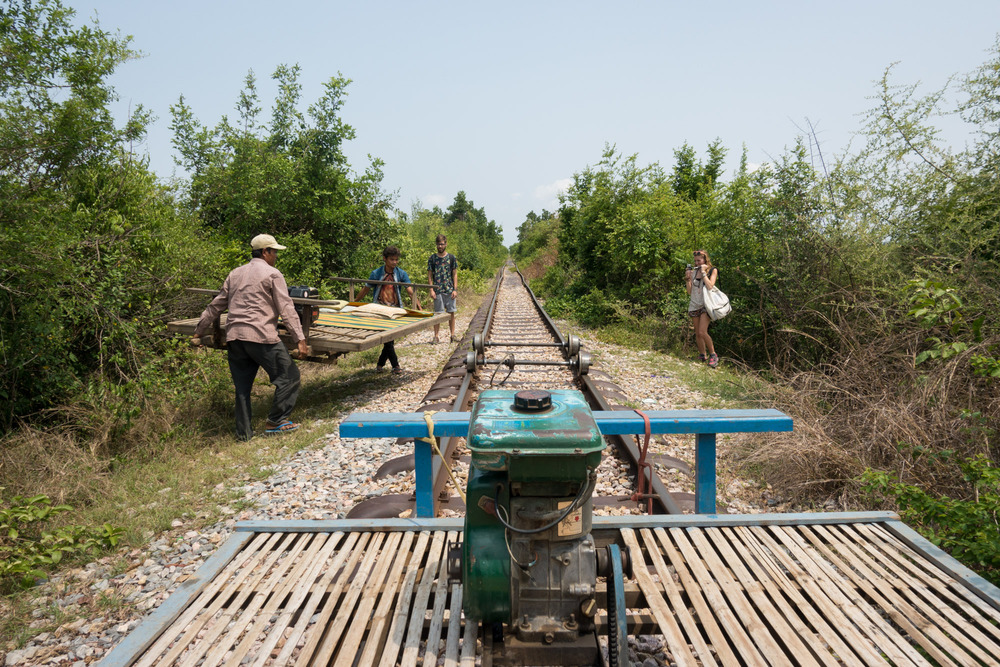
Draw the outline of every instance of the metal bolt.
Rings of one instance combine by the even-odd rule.
[[[551,632],[546,632],[543,638],[543,642],[546,644],[552,644],[554,640],[554,634]]]

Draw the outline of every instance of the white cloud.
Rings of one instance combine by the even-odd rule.
[[[444,207],[449,201],[445,195],[433,194],[429,194],[424,196],[422,203],[426,208],[432,208],[435,206],[439,206]]]
[[[535,188],[534,195],[536,199],[544,203],[555,203],[559,194],[566,192],[572,186],[573,182],[573,178],[559,179],[549,184],[539,186]]]

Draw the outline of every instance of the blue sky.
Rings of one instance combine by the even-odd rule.
[[[460,189],[504,229],[506,243],[516,241],[516,228],[530,210],[557,209],[557,194],[577,172],[598,162],[606,142],[646,164],[673,165],[673,152],[686,141],[700,153],[717,137],[730,150],[726,166],[730,175],[745,144],[751,163],[777,158],[811,120],[827,157],[845,151],[884,69],[896,61],[895,80],[901,83],[923,82],[926,91],[942,86],[950,75],[968,73],[984,62],[1000,28],[1000,3],[995,0],[899,1],[616,2],[507,0],[501,3],[412,1],[324,2],[64,0],[85,21],[97,16],[103,28],[134,36],[133,46],[147,55],[120,67],[113,79],[123,108],[140,103],[158,116],[141,151],[159,176],[183,175],[173,163],[169,107],[183,94],[199,121],[213,127],[225,113],[231,117],[247,71],[254,70],[265,111],[274,99],[270,76],[278,64],[300,64],[304,107],[320,97],[323,82],[340,72],[352,81],[342,116],[358,133],[345,148],[354,169],[363,171],[369,154],[385,160],[384,188],[396,194],[396,208],[409,212],[414,202],[445,208]]]

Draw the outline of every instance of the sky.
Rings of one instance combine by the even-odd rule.
[[[894,63],[893,80],[929,92],[943,86],[950,76],[970,73],[988,59],[1000,31],[1000,4],[997,0],[729,1],[701,2],[514,0],[493,3],[402,0],[264,2],[257,0],[64,0],[84,23],[97,18],[103,29],[134,37],[132,45],[145,56],[121,65],[111,80],[120,97],[119,115],[140,103],[156,116],[144,144],[135,148],[161,178],[186,175],[174,162],[169,107],[183,95],[199,122],[213,128],[225,114],[232,118],[247,72],[254,71],[266,119],[276,92],[270,77],[279,64],[300,65],[303,109],[321,96],[324,83],[339,73],[352,80],[341,116],[358,134],[344,149],[353,170],[363,172],[371,155],[385,161],[383,189],[395,195],[395,208],[409,213],[415,204],[446,209],[460,190],[502,227],[507,245],[517,241],[517,229],[529,211],[557,210],[559,197],[575,174],[598,163],[607,144],[640,163],[672,168],[675,151],[687,142],[703,158],[708,144],[718,138],[727,149],[726,174],[733,174],[744,146],[751,164],[775,160],[812,125],[826,159],[847,152],[884,70]]]

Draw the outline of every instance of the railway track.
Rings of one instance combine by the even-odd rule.
[[[628,399],[610,374],[597,367],[576,336],[564,335],[545,311],[516,268],[509,265],[498,271],[492,296],[484,302],[471,321],[466,334],[415,411],[435,413],[445,411],[468,411],[482,391],[493,389],[557,391],[580,390],[594,410],[633,410],[624,404]],[[651,454],[645,437],[607,436],[608,445],[598,469],[598,480],[594,495],[594,515],[653,514],[680,514],[688,498],[676,498],[656,473],[656,469],[688,470],[686,463]],[[440,439],[441,457],[434,457],[433,482],[436,516],[456,516],[464,514],[464,505],[456,489],[466,487],[469,459],[464,437]],[[414,491],[382,496],[361,503],[351,510],[347,518],[383,518],[405,516],[412,511]],[[384,478],[414,468],[413,454],[383,463],[375,477]],[[412,444],[412,438],[403,438],[398,444]]]

